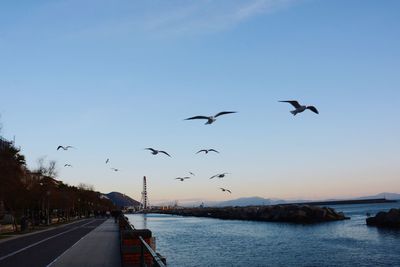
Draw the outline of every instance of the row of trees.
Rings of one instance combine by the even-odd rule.
[[[30,221],[32,226],[51,223],[54,219],[61,220],[69,220],[77,217],[88,216],[92,214],[102,213],[115,208],[111,201],[100,193],[93,190],[93,187],[83,184],[76,186],[70,186],[56,179],[56,164],[53,160],[46,167],[43,159],[39,160],[39,166],[37,170],[32,171],[27,168],[25,158],[14,144],[5,140],[0,137],[0,220],[6,213],[10,214],[16,219],[15,224],[21,221]]]

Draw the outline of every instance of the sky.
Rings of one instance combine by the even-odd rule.
[[[1,135],[16,142],[20,146],[30,168],[37,168],[37,159],[56,160],[60,180],[72,185],[86,183],[105,193],[118,190],[140,201],[143,176],[147,176],[150,203],[197,200],[224,200],[253,196],[290,199],[314,199],[355,197],[383,192],[400,192],[400,165],[398,153],[400,149],[400,29],[400,1],[344,0],[218,0],[177,1],[40,0],[36,1],[2,1],[0,5],[0,109]],[[296,116],[290,115],[291,105],[277,101],[293,99],[318,108],[320,115],[307,111]],[[239,113],[222,116],[212,125],[204,125],[204,121],[184,121],[189,117],[197,115],[212,115],[222,110],[235,111]],[[150,155],[146,147],[166,150],[172,157]],[[194,154],[202,148],[216,148],[221,154]],[[189,171],[197,174],[191,179],[180,183],[175,177],[187,176]],[[71,145],[77,148],[66,151],[56,151],[57,145]],[[229,172],[224,179],[209,179],[213,174]],[[220,192],[219,187],[229,188],[233,194]],[[66,163],[72,164],[73,168],[63,168]],[[112,172],[111,167],[119,168],[120,172]]]

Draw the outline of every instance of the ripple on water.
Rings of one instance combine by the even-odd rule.
[[[373,214],[381,210],[387,210],[394,206],[391,204],[351,205],[335,206],[334,208],[353,218],[349,220],[312,225],[300,225],[285,223],[276,223],[213,219],[209,218],[185,217],[158,214],[142,215],[128,215],[131,222],[138,228],[147,227],[152,231],[157,240],[157,250],[167,258],[168,266],[180,266],[184,267],[195,266],[400,266],[400,230],[381,229],[366,226],[365,221],[367,211]]]

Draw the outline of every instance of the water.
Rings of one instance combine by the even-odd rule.
[[[340,221],[313,225],[298,225],[286,223],[257,222],[233,220],[224,220],[207,218],[185,217],[155,214],[143,215],[127,215],[136,228],[149,228],[157,240],[157,251],[167,258],[168,266],[180,266],[184,267],[195,266],[400,266],[400,230],[380,229],[373,227],[367,227],[365,221],[367,212],[374,215],[378,212],[400,207],[400,203],[386,203],[384,204],[341,205],[333,206],[337,211],[343,211],[351,220]]]

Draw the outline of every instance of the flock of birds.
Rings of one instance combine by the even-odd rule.
[[[313,106],[308,106],[299,104],[299,102],[295,100],[286,100],[284,101],[280,101],[278,102],[288,103],[292,105],[295,109],[289,112],[295,116],[296,115],[303,112],[307,109],[319,115],[319,111]],[[214,123],[219,116],[236,113],[238,112],[234,111],[223,111],[211,116],[204,116],[200,115],[184,119],[187,120],[206,120],[205,125],[210,125]],[[163,154],[171,158],[171,155],[167,152],[162,150],[158,150],[150,147],[144,149],[150,151],[152,155]],[[196,154],[202,153],[207,154],[211,152],[220,153],[220,152],[212,148],[208,149],[202,149],[196,152]],[[191,176],[195,176],[194,172],[189,172],[190,176],[178,177],[174,179],[179,181],[184,182],[184,181],[192,178]],[[211,176],[209,179],[219,178],[220,180],[230,173],[225,172]],[[60,145],[57,147],[57,151],[61,149],[65,151],[75,147],[69,145],[67,146]],[[232,191],[228,189],[220,187],[219,189],[223,192],[232,193]],[[111,170],[115,172],[121,171],[120,169],[114,168],[112,166]],[[66,163],[63,167],[72,167],[72,164]],[[107,158],[104,164],[108,164],[111,159]]]

